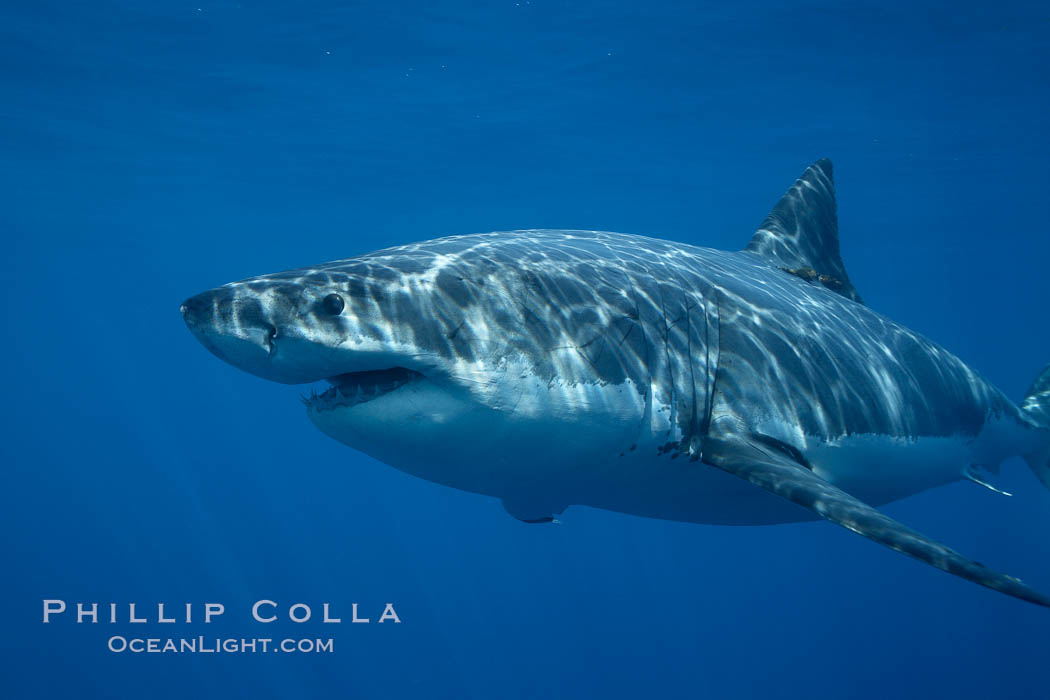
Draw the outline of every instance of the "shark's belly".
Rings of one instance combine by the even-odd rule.
[[[800,452],[815,474],[871,505],[880,505],[965,478],[970,469],[981,466],[995,471],[1002,460],[1028,448],[1032,438],[1024,426],[1009,416],[991,416],[975,435],[897,437],[878,434],[858,434],[834,439],[806,436]],[[699,461],[648,453],[652,445],[644,445],[637,457],[623,456],[609,458],[607,468],[597,469],[590,481],[578,485],[569,502],[648,517],[689,522],[721,524],[768,524],[816,519],[811,511],[796,506],[719,469]]]
[[[574,503],[648,517],[680,521],[717,524],[767,524],[817,519],[814,514],[703,462],[662,457],[625,464],[619,474],[606,474],[592,482],[592,488],[576,491]],[[837,441],[811,440],[803,454],[815,473],[833,484],[872,505],[879,505],[961,479],[968,466],[978,462],[978,440],[961,437],[931,437],[904,439],[880,435],[857,435]]]
[[[697,523],[756,525],[817,519],[812,512],[788,502],[719,469],[699,461],[662,456],[649,459],[642,458],[624,463],[614,472],[607,471],[591,481],[587,488],[576,488],[571,502],[640,516]],[[818,475],[868,503],[878,505],[958,480],[973,460],[973,446],[961,438],[925,438],[906,440],[874,435],[863,435],[833,442],[812,441],[804,456]]]
[[[975,462],[973,439],[962,435],[906,438],[875,434],[859,434],[832,441],[814,441],[803,453],[817,475],[845,491],[872,505],[887,503],[962,478],[967,467]]]
[[[765,524],[816,519],[813,513],[678,450],[683,434],[669,405],[649,405],[637,391],[624,386],[603,387],[601,397],[588,400],[589,406],[601,405],[606,412],[590,411],[587,421],[575,416],[527,416],[520,398],[515,412],[489,410],[452,400],[426,382],[417,382],[375,400],[367,413],[358,408],[311,416],[320,428],[333,437],[403,471],[437,483],[502,499],[511,513],[523,520],[546,520],[572,505],[582,505],[658,519],[715,524]],[[782,419],[770,408],[747,410],[738,402],[734,413],[746,429],[770,436],[797,448],[820,477],[875,506],[959,479],[970,464],[995,465],[1017,445],[1017,436],[1001,426],[1017,426],[1016,421],[999,421],[1000,429],[968,436],[895,437],[874,432],[829,439],[805,434],[799,424]],[[405,412],[402,402],[418,402],[414,439],[405,441],[392,428]],[[383,405],[398,409],[387,418]]]
[[[572,503],[645,517],[685,522],[734,525],[758,525],[805,521],[817,519],[811,512],[775,496],[717,468],[698,461],[692,462],[685,459],[670,460],[665,457],[651,460],[640,459],[622,465],[625,470],[617,477],[606,476],[592,484],[591,488],[581,489],[574,493]]]

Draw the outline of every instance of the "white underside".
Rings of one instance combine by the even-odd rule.
[[[548,384],[519,374],[512,386],[489,381],[485,386],[486,405],[451,393],[427,380],[418,381],[364,404],[310,415],[324,433],[393,467],[434,482],[503,499],[515,517],[541,520],[575,504],[670,520],[733,524],[762,524],[813,519],[814,515],[716,468],[669,453],[659,454],[659,447],[679,438],[670,406],[662,406],[628,383],[614,386]],[[1020,453],[1029,438],[1021,426],[1009,420],[992,420],[978,436],[900,438],[886,435],[855,435],[832,440],[798,435],[796,427],[781,425],[753,426],[757,430],[799,446],[815,473],[858,498],[877,505],[963,478],[969,465],[996,466],[1003,458]]]

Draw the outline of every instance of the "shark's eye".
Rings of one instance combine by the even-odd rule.
[[[322,305],[325,312],[331,315],[338,315],[344,310],[344,303],[343,299],[339,294],[332,293],[323,298]]]

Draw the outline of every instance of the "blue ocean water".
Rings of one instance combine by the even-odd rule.
[[[529,527],[507,517],[498,502],[414,479],[325,438],[304,417],[295,388],[264,382],[215,360],[185,330],[178,309],[184,297],[228,281],[442,235],[514,228],[602,228],[736,250],[805,165],[824,155],[835,160],[844,261],[867,304],[948,347],[1017,400],[1050,356],[1045,310],[1050,139],[1047,131],[1050,12],[1044,3],[846,2],[631,3],[542,0],[481,3],[41,2],[0,5],[0,225],[4,234],[0,526],[3,558],[0,693],[4,698],[241,697],[463,698],[1044,697],[1050,613],[941,573],[825,523],[735,528],[661,522],[576,507],[557,526]],[[1011,460],[997,481],[1013,498],[958,483],[886,506],[891,515],[977,559],[1050,591],[1050,496],[1019,460]],[[106,650],[112,635],[334,638],[333,654],[131,654]],[[143,624],[75,624],[72,611],[42,625],[44,599],[136,603],[155,619]],[[314,620],[259,625],[248,612],[259,599],[311,605]],[[156,623],[157,602],[194,606],[195,623]],[[205,602],[223,602],[227,613],[209,626],[199,622]],[[401,624],[376,622],[386,602],[394,602]],[[325,601],[343,624],[318,622]],[[354,601],[371,624],[349,623]]]

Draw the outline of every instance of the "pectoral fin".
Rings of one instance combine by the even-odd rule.
[[[781,451],[772,442],[740,436],[709,437],[704,442],[702,457],[704,462],[737,476],[786,499],[811,510],[824,518],[899,552],[906,554],[940,569],[978,584],[1039,605],[1050,607],[1050,598],[1030,588],[1017,579],[994,571],[903,525],[819,477],[794,458],[789,451]]]

